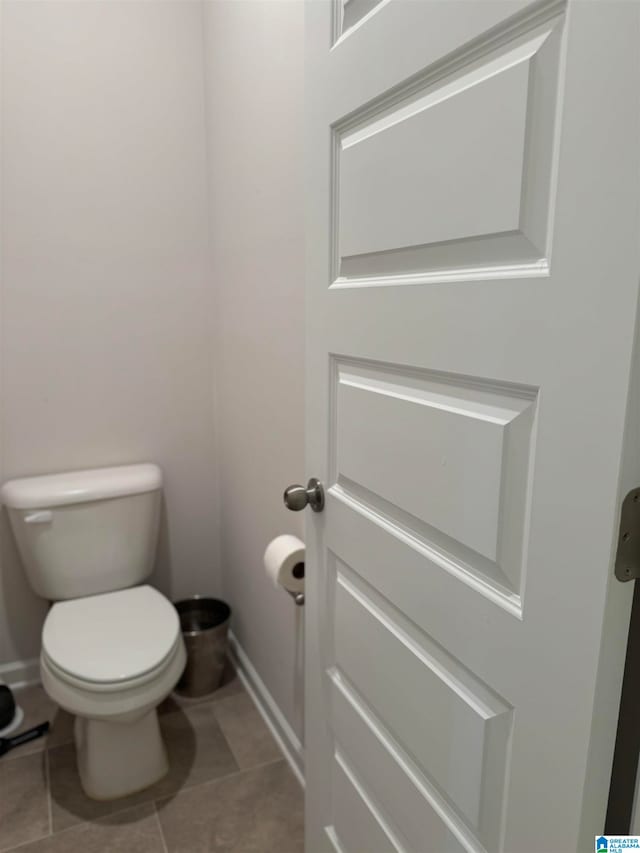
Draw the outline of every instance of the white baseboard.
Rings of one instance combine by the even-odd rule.
[[[304,774],[304,757],[302,744],[239,643],[233,632],[229,632],[229,639],[230,657],[243,684],[252,698],[302,787],[305,785]]]
[[[40,683],[40,676],[39,657],[25,660],[16,661],[0,665],[0,683],[5,683],[14,690]]]

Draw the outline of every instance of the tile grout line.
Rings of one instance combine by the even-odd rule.
[[[233,757],[237,769],[223,775],[204,780],[198,783],[182,787],[161,797],[127,805],[92,820],[83,820],[54,832],[53,819],[50,750],[73,744],[73,738],[51,747],[47,744],[42,751],[43,752],[48,824],[48,833],[10,848],[0,849],[0,853],[12,853],[29,844],[66,833],[78,828],[91,825],[138,807],[144,807],[145,803],[152,807],[160,833],[163,853],[169,853],[159,813],[159,803],[176,798],[182,794],[213,783],[222,781],[284,761],[284,755],[246,767],[240,766],[230,742],[219,720],[216,707],[236,697],[236,691],[216,699],[211,698],[177,707],[172,711],[168,712],[167,717],[176,712],[185,713],[195,707],[209,706],[209,711],[219,730],[223,740]],[[35,753],[28,753],[24,756],[16,755],[15,759],[27,758]],[[237,694],[247,694],[246,690],[240,689]],[[161,721],[163,715],[159,715]]]
[[[45,834],[33,839],[26,841],[21,842],[17,845],[9,848],[0,848],[0,853],[12,853],[25,847],[32,844],[50,839],[52,837],[51,834]]]
[[[157,801],[153,800],[153,807],[159,832],[163,850],[163,853],[168,853],[168,849],[158,810]]]
[[[286,761],[283,756],[245,768],[241,768],[228,774],[210,779],[189,787],[180,789],[157,800],[151,800],[127,806],[114,812],[111,812],[93,820],[82,821],[62,829],[56,833],[52,833],[51,806],[50,789],[48,785],[48,797],[50,820],[50,832],[37,838],[21,843],[15,847],[0,849],[0,853],[12,853],[28,845],[54,836],[58,837],[81,827],[98,824],[103,820],[108,819],[134,809],[142,808],[146,805],[151,805],[158,824],[163,846],[163,853],[169,853],[159,816],[158,803],[165,800],[172,800],[181,795],[211,784],[227,780],[245,773],[261,769],[271,765]],[[48,753],[46,757],[48,769]]]
[[[50,749],[56,749],[63,746],[67,746],[71,743],[73,743],[73,738],[57,743],[50,747],[34,748],[25,752],[20,751],[25,747],[19,747],[2,756],[3,764],[7,764],[37,755],[49,750]],[[18,732],[20,735],[22,732]]]
[[[45,768],[45,774],[46,792],[48,813],[49,835],[52,836],[53,834],[52,799],[51,794],[51,775],[50,768],[49,751],[46,745],[44,750]]]
[[[219,777],[215,777],[207,780],[171,791],[156,800],[151,794],[146,800],[144,790],[138,793],[143,797],[137,802],[131,803],[115,810],[107,812],[92,819],[83,820],[64,827],[55,833],[53,829],[50,777],[47,780],[47,788],[49,811],[49,821],[50,829],[49,836],[41,836],[45,838],[67,832],[81,826],[92,825],[101,821],[139,807],[150,806],[157,812],[156,802],[160,800],[171,799],[182,793],[217,779],[226,778],[230,775],[234,775],[242,771],[224,734],[211,707],[211,713],[230,752],[238,769]],[[49,753],[50,749],[56,750],[74,744],[73,738],[69,740],[51,747],[47,746],[45,751],[47,759],[46,767],[49,768]],[[159,715],[159,721],[176,713],[184,713],[189,709],[181,706],[173,710]],[[212,700],[208,699],[201,702],[194,703],[192,707],[201,707],[205,705],[213,705]],[[13,848],[9,851],[0,850],[0,853],[11,853]]]
[[[240,768],[227,774],[210,779],[179,789],[160,798],[147,800],[108,813],[94,819],[85,820],[64,828],[53,834],[52,826],[50,789],[48,789],[48,799],[50,811],[50,830],[48,834],[5,850],[1,850],[0,853],[11,853],[19,848],[36,841],[43,840],[54,836],[57,837],[84,826],[88,826],[98,824],[102,821],[135,809],[151,806],[159,824],[164,849],[164,853],[169,853],[159,816],[158,803],[162,801],[174,799],[197,789],[216,782],[221,782],[248,772],[261,769],[285,761],[284,756],[244,768]]]
[[[177,790],[152,801],[157,810],[157,803],[175,799],[180,795],[189,793],[195,790],[214,783],[223,782],[240,775],[257,770],[282,762],[287,763],[283,755],[279,757],[244,768],[240,767],[236,770],[221,776],[217,776]]]
[[[36,755],[44,752],[44,749],[35,748],[30,751],[28,750],[24,752],[20,751],[25,747],[19,747],[12,750],[8,753],[2,756],[3,764],[6,764]],[[23,732],[19,732],[16,734],[20,734]]]
[[[62,828],[56,832],[41,836],[33,841],[23,842],[16,847],[0,851],[0,853],[13,853],[13,851],[26,845],[39,841],[55,837],[57,839],[61,836],[82,828],[102,825],[106,821],[114,817],[118,817],[127,812],[142,809],[147,806],[154,807],[154,801],[145,801],[143,802],[125,807],[114,812],[110,812],[92,819],[84,820]]]
[[[215,776],[196,783],[188,784],[154,799],[153,797],[128,806],[115,812],[110,812],[92,821],[87,821],[67,827],[63,831],[79,826],[85,823],[92,823],[140,806],[148,805],[152,805],[157,812],[158,803],[169,800],[173,800],[184,793],[185,794],[201,787],[217,782],[221,782],[244,773],[260,769],[286,760],[283,755],[248,767],[241,767],[233,755],[237,769],[219,776]]]
[[[28,840],[10,848],[0,848],[0,853],[11,853],[33,843],[55,837],[56,839],[60,836],[72,832],[81,828],[99,825],[113,817],[117,817],[127,812],[145,808],[150,806],[153,812],[157,813],[155,801],[150,800],[128,806],[92,819],[85,820],[65,827],[55,833],[51,832],[34,839]],[[176,795],[168,795],[171,798]]]
[[[41,836],[42,839],[53,835],[57,836],[82,826],[93,825],[128,811],[150,805],[158,815],[158,803],[168,800],[172,800],[184,793],[188,793],[205,785],[220,781],[224,781],[230,778],[286,760],[282,757],[277,758],[246,768],[237,767],[238,769],[225,774],[177,789],[155,799],[151,797],[132,804],[127,805],[112,812],[108,812],[92,819],[83,820],[63,828],[56,832],[51,831],[48,836]],[[0,851],[0,853],[9,853],[15,848],[8,850]]]

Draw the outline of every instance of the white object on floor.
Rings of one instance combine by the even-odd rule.
[[[156,707],[172,690],[184,669],[186,655],[176,610],[159,592],[147,585],[86,598],[54,604],[44,622],[41,673],[44,689],[62,707],[76,715],[75,736],[79,775],[87,796],[100,800],[113,799],[137,792],[158,781],[168,770],[167,756],[158,726]]]
[[[44,690],[60,706],[76,716],[75,737],[80,778],[87,795],[100,801],[122,797],[150,786],[168,771],[168,762],[157,719],[157,706],[169,695],[184,669],[186,654],[176,610],[164,596],[150,586],[137,586],[151,573],[157,539],[160,505],[161,470],[149,464],[62,474],[11,481],[1,490],[32,589],[55,602],[44,623],[40,667]]]
[[[167,756],[158,725],[156,708],[170,693],[182,673],[187,658],[182,637],[179,632],[172,653],[154,669],[135,677],[115,682],[89,682],[73,676],[56,666],[43,649],[41,671],[44,689],[57,703],[77,717],[74,730],[79,774],[85,794],[95,799],[106,800],[126,796],[150,786],[164,776],[168,769]]]

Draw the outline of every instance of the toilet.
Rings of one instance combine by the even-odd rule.
[[[173,689],[185,668],[186,654],[176,610],[162,594],[144,582],[152,571],[158,535],[162,481],[161,468],[152,464],[138,464],[11,480],[3,485],[0,495],[6,506],[23,565],[34,592],[53,602],[43,626],[40,668],[44,690],[60,706],[76,716],[75,737],[79,775],[87,796],[100,800],[115,799],[148,787],[167,773],[168,761],[158,722],[157,707]]]

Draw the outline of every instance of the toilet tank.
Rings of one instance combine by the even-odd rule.
[[[138,464],[17,479],[4,483],[0,495],[7,508],[20,555],[31,586],[38,595],[50,600],[71,599],[131,587],[143,581],[153,569],[159,525],[162,473],[156,464]]]

